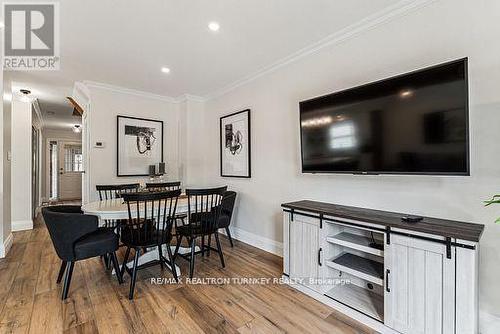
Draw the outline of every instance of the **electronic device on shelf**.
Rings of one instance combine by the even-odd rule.
[[[419,222],[423,220],[423,217],[419,216],[415,216],[409,215],[408,216],[404,216],[400,219],[404,222],[409,223],[415,223]]]
[[[303,173],[344,173],[365,175],[394,174],[469,175],[469,135],[467,58],[458,60],[356,87],[300,102],[301,161]]]

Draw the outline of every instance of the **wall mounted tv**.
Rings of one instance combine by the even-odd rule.
[[[469,175],[469,143],[467,58],[443,64],[309,100],[300,102],[300,117],[302,172],[307,173],[401,174]]]

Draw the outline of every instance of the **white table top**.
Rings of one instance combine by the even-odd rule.
[[[82,211],[87,214],[95,215],[102,219],[128,219],[128,211],[127,204],[120,198],[117,199],[113,199],[100,201],[90,202],[86,204],[82,205]],[[188,209],[188,201],[186,197],[179,197],[177,205],[176,213],[187,213]],[[135,212],[133,207],[131,205],[131,211]]]

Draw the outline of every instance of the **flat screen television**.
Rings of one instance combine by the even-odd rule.
[[[458,60],[316,98],[300,102],[300,121],[302,172],[307,173],[405,174],[469,175],[469,144],[467,58]]]

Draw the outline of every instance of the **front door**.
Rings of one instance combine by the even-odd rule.
[[[83,162],[82,147],[81,143],[71,142],[59,142],[59,178],[58,176],[59,184],[58,200],[70,200],[81,199],[82,193],[82,182]]]

